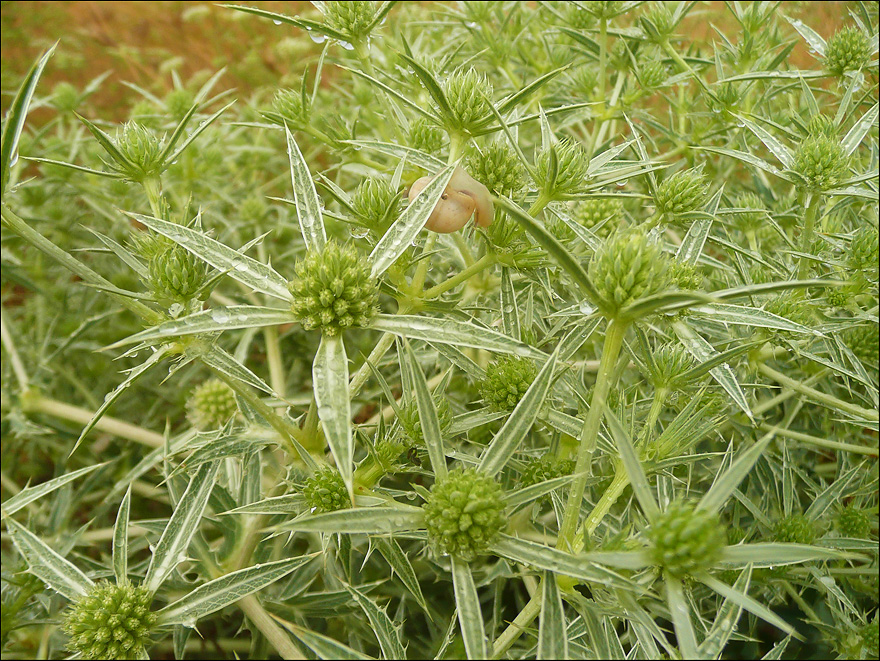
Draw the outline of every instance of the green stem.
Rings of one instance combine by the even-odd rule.
[[[611,382],[611,375],[618,358],[625,333],[629,323],[615,319],[610,322],[607,330],[598,373],[589,409],[581,434],[575,471],[578,476],[573,483],[566,506],[557,544],[557,548],[571,547],[576,533],[578,519],[589,475],[591,471],[592,456],[596,446],[598,432]]]
[[[29,378],[23,363],[18,353],[11,335],[7,328],[4,315],[0,311],[0,339],[2,339],[2,346],[6,351],[8,356],[20,388],[24,392],[28,389]]]
[[[655,392],[651,407],[642,432],[641,439],[642,444],[647,443],[649,437],[656,423],[670,390],[666,387],[658,387]]]
[[[614,478],[588,516],[584,524],[584,535],[574,541],[572,548],[575,553],[582,551],[586,541],[594,533],[600,523],[629,484],[629,478],[623,466],[618,466]]]
[[[530,600],[523,609],[495,641],[490,658],[496,659],[500,658],[511,646],[540,613],[542,600],[542,590],[537,590]]]
[[[819,207],[821,202],[821,195],[808,193],[807,191],[805,203],[806,208],[805,217],[805,224],[801,235],[800,250],[802,254],[799,259],[798,268],[798,279],[806,279],[809,277],[811,262],[809,255],[814,238],[815,232],[815,224]]]
[[[696,73],[693,69],[678,53],[672,46],[667,39],[661,46],[666,54],[678,65],[682,72],[688,72],[696,81],[704,91],[709,92],[708,86],[706,84]]]
[[[266,344],[267,358],[269,370],[271,387],[279,397],[284,398],[286,389],[286,379],[280,349],[278,330],[275,326],[264,327],[264,336]]]
[[[878,456],[878,448],[851,444],[833,441],[817,437],[764,423],[759,426],[763,431],[773,432],[777,435],[799,441],[807,444],[830,449],[844,451],[871,456]]]
[[[777,371],[762,363],[758,365],[759,372],[778,383],[815,401],[830,408],[842,411],[863,419],[876,422],[880,417],[877,411],[864,408],[811,388]]]
[[[432,299],[468,280],[474,275],[493,265],[497,262],[496,256],[492,253],[488,253],[470,266],[439,284],[429,289],[424,292],[424,298],[428,300]]]
[[[600,100],[604,103],[603,112],[608,107],[606,103],[606,72],[607,62],[608,40],[607,30],[608,24],[607,17],[600,17],[599,34],[599,67],[598,80],[600,95]]]
[[[161,180],[157,177],[148,177],[141,182],[148,199],[151,210],[155,218],[162,219],[162,214],[160,201],[161,197]]]
[[[351,379],[349,386],[349,394],[350,398],[356,397],[360,390],[371,374],[370,364],[377,368],[379,362],[387,351],[393,344],[396,336],[391,333],[385,333],[380,339],[371,352],[364,363]]]
[[[95,412],[32,393],[26,393],[22,398],[22,409],[26,412],[39,413],[67,420],[85,425],[93,418]],[[116,436],[154,448],[162,447],[166,443],[163,435],[106,415],[95,424],[96,429]]]
[[[422,253],[423,257],[420,259],[410,287],[412,293],[416,295],[421,294],[423,289],[425,280],[430,263],[429,259],[423,255],[432,251],[437,240],[437,233],[433,232],[429,232]]]

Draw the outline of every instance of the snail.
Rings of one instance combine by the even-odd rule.
[[[451,233],[462,229],[472,216],[479,227],[487,227],[492,224],[494,212],[490,192],[484,185],[474,179],[461,167],[457,165],[445,190],[425,225],[426,229],[440,233]],[[411,202],[433,179],[433,176],[425,176],[415,181],[411,187],[408,195]]]

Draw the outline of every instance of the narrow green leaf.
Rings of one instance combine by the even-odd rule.
[[[517,340],[521,339],[520,323],[515,293],[513,286],[509,267],[502,267],[501,274],[501,287],[500,291],[501,299],[502,326],[505,334]]]
[[[767,434],[750,448],[739,455],[725,472],[717,476],[709,490],[704,494],[697,507],[713,512],[719,511],[743,479],[748,475],[755,463],[760,457],[773,437],[773,434]]]
[[[185,130],[187,125],[199,107],[199,103],[194,103],[177,124],[174,130],[164,146],[162,151],[157,160],[163,163],[170,161],[169,156],[177,143],[182,136]]]
[[[416,60],[404,53],[400,52],[396,54],[413,72],[425,88],[444,117],[454,121],[454,114],[445,95],[439,82],[434,78],[433,74]]]
[[[699,647],[700,658],[713,659],[718,658],[735,630],[743,609],[735,600],[725,599],[718,610],[711,628]],[[752,572],[752,566],[747,566],[740,574],[732,587],[733,590],[741,594],[747,594]]]
[[[760,158],[749,153],[731,149],[701,146],[696,149],[702,150],[733,158],[783,179],[794,184],[794,180],[787,174],[775,166]]]
[[[370,507],[341,510],[302,517],[280,525],[278,529],[307,532],[379,534],[415,530],[424,526],[424,514],[420,508],[405,509],[394,507]]]
[[[790,635],[803,640],[794,628],[768,608],[746,594],[729,586],[708,574],[703,574],[697,579],[702,583],[719,594],[727,600],[732,601],[741,608],[760,618]]]
[[[545,570],[543,574],[542,587],[542,597],[537,653],[537,659],[569,659],[567,630],[562,602],[555,574]]]
[[[18,89],[5,117],[0,144],[0,189],[5,200],[7,186],[10,179],[11,168],[16,162],[19,142],[25,123],[30,104],[43,71],[49,59],[57,46],[57,41],[34,63]]]
[[[377,538],[371,540],[407,589],[413,596],[421,607],[427,612],[428,608],[418,579],[414,569],[409,559],[400,546],[393,538]]]
[[[105,462],[76,470],[38,485],[24,488],[20,492],[6,500],[2,505],[2,510],[5,516],[9,516],[20,510],[29,504],[65,485],[107,464]]]
[[[269,266],[245,255],[209,237],[202,232],[167,221],[139,214],[124,212],[129,216],[173,241],[220,271],[227,272],[229,276],[247,287],[270,296],[286,301],[291,299],[286,280]]]
[[[331,638],[298,626],[292,628],[294,635],[320,659],[331,661],[351,661],[368,660],[373,658]]]
[[[505,114],[509,112],[539,89],[544,86],[559,74],[568,69],[571,65],[566,65],[546,73],[499,102],[496,107],[499,114]]]
[[[454,167],[450,166],[443,170],[422,190],[401,215],[390,227],[374,248],[370,255],[373,277],[378,277],[388,269],[412,243],[424,226],[443,194],[454,171]]]
[[[447,473],[446,460],[436,406],[428,387],[427,380],[409,343],[405,339],[403,343],[405,360],[410,373],[422,431],[434,474],[437,479],[445,477]]]
[[[92,417],[83,429],[69,455],[73,455],[86,436],[100,420],[111,405],[141,376],[152,367],[159,363],[171,348],[166,345],[159,348],[153,352],[145,362],[129,371],[127,376],[117,387],[105,396],[103,401]]]
[[[198,526],[208,502],[220,464],[204,464],[191,479],[186,490],[180,499],[159,540],[155,546],[143,585],[148,590],[154,593],[179,563],[186,559],[186,553],[192,538],[198,530]]]
[[[199,123],[198,127],[192,132],[176,151],[167,156],[167,162],[172,163],[176,161],[187,147],[203,132],[230,107],[236,102],[232,101],[211,115],[211,116]]]
[[[639,502],[645,515],[649,521],[655,521],[660,512],[657,503],[652,494],[644,468],[628,434],[609,407],[605,405],[604,412],[610,430],[616,444],[635,496]]]
[[[400,92],[371,76],[356,69],[353,69],[337,64],[338,67],[370,82],[401,102],[408,107],[436,124],[441,124],[442,120],[433,113],[423,108],[423,104],[418,104]]]
[[[492,477],[501,471],[516,451],[536,420],[540,410],[545,404],[557,362],[558,348],[546,362],[503,426],[495,436],[481,457],[479,469]]]
[[[206,365],[238,382],[242,383],[276,397],[279,396],[263,380],[242,364],[234,357],[217,345],[212,345],[208,350],[198,352],[198,359]]]
[[[28,566],[28,570],[51,588],[71,601],[77,601],[94,587],[94,583],[79,569],[51,548],[30,531],[12,519],[4,516],[11,539]]]
[[[812,561],[835,560],[865,557],[854,554],[816,546],[782,543],[755,543],[724,547],[720,562],[735,566],[745,566],[752,563],[755,567],[770,567],[802,563]]]
[[[99,176],[107,178],[118,179],[124,178],[124,174],[113,172],[107,172],[57,160],[35,157],[23,157],[28,161],[43,163],[63,167],[93,175]]]
[[[573,279],[582,292],[593,301],[600,301],[600,297],[590,281],[584,268],[552,234],[530,216],[514,202],[502,196],[497,199],[499,203],[517,223],[525,229],[558,263]]]
[[[399,159],[406,158],[408,163],[426,170],[433,175],[439,172],[447,166],[444,161],[422,151],[409,147],[392,143],[378,141],[358,140],[346,140],[342,142],[351,145],[357,149],[371,149],[383,154]]]
[[[467,322],[410,315],[391,315],[379,314],[369,326],[374,329],[392,333],[399,336],[436,343],[476,348],[545,360],[547,356],[536,349],[496,331]]]
[[[504,498],[507,507],[514,508],[537,499],[559,488],[568,484],[574,480],[576,476],[572,474],[546,480],[522,489],[518,488],[515,490],[507,492]]]
[[[853,154],[865,137],[872,126],[876,126],[878,117],[878,105],[876,102],[853,126],[844,137],[842,141],[842,145],[847,156]]]
[[[817,331],[777,315],[758,308],[728,304],[713,304],[705,306],[698,306],[690,308],[692,314],[703,316],[716,322],[758,328],[769,328],[817,336],[823,336]]]
[[[667,601],[682,659],[699,659],[695,632],[692,623],[689,605],[684,593],[682,584],[678,578],[665,572],[665,580]]]
[[[198,620],[270,585],[316,557],[317,553],[260,564],[232,572],[212,580],[196,588],[180,599],[166,606],[158,612],[160,624],[166,626],[179,624],[193,629]]]
[[[140,343],[154,343],[159,340],[175,337],[249,328],[260,328],[298,322],[290,310],[259,306],[243,306],[220,306],[168,321],[130,336],[106,347],[105,350],[112,350],[123,346]]]
[[[312,370],[314,391],[318,416],[322,424],[323,430],[338,469],[352,498],[353,494],[352,475],[354,450],[351,421],[351,404],[348,391],[349,377],[348,361],[342,338],[324,335],[321,340],[313,362]]]
[[[783,18],[791,24],[795,29],[805,40],[811,51],[815,51],[820,57],[825,58],[826,44],[825,39],[799,19],[793,19],[783,14]]]
[[[285,130],[291,178],[296,209],[300,228],[308,251],[319,252],[324,246],[327,240],[322,215],[320,202],[310,172],[302,154],[286,123]]]
[[[357,604],[365,614],[378,641],[384,658],[389,659],[406,659],[405,650],[400,638],[400,631],[394,624],[384,609],[380,608],[375,602],[353,586],[345,586]]]
[[[325,24],[290,16],[261,9],[254,7],[230,4],[221,4],[220,6],[226,8],[251,14],[264,18],[268,18],[277,24],[288,24],[310,32],[316,31],[338,41],[347,41],[350,37],[336,30]]]
[[[483,621],[479,598],[469,564],[452,555],[451,562],[456,608],[466,654],[468,659],[487,659],[489,651]]]
[[[300,512],[303,508],[305,501],[303,496],[297,493],[263,499],[232,509],[228,511],[219,513],[219,515],[246,514],[265,514],[269,515],[278,514],[288,514]]]
[[[707,341],[694,331],[684,322],[680,320],[673,322],[673,329],[684,347],[695,357],[702,362],[711,359],[717,352]],[[738,407],[747,414],[749,418],[753,418],[750,408],[743,392],[731,367],[725,363],[711,369],[710,373],[713,377],[731,397]]]
[[[733,113],[744,125],[745,127],[749,129],[786,168],[791,168],[794,163],[794,157],[790,150],[783,144],[765,129],[756,123],[739,114]]]
[[[112,561],[116,583],[123,586],[128,580],[128,534],[130,514],[131,486],[129,486],[119,508],[113,530]]]

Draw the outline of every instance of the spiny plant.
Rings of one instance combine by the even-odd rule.
[[[141,97],[119,124],[96,118],[88,97],[104,82],[39,84],[59,45],[38,58],[8,105],[2,132],[2,216],[3,658],[554,658],[791,658],[819,654],[868,659],[877,656],[878,254],[877,12],[871,3],[837,3],[839,26],[824,36],[807,3],[727,3],[716,11],[692,2],[393,3],[321,2],[293,17],[250,4],[201,8],[197,15],[271,29],[285,58],[278,79],[231,103],[219,70],[158,93],[131,86]],[[40,104],[56,113],[39,127],[27,115]],[[689,40],[694,24],[712,22],[709,41]]]

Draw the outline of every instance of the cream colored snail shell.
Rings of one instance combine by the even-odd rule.
[[[461,167],[457,165],[446,188],[425,225],[426,229],[440,233],[451,233],[462,229],[473,215],[477,226],[488,227],[493,222],[494,210],[489,190],[482,184],[474,179]],[[433,180],[433,176],[426,176],[414,181],[408,195],[410,202]]]

